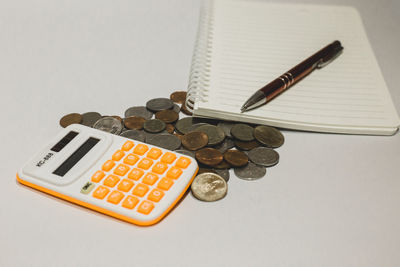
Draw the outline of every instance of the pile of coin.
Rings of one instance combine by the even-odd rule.
[[[73,113],[64,116],[60,121],[61,127],[66,127],[71,124],[78,123],[104,131],[157,146],[190,156],[196,159],[199,165],[199,171],[191,186],[192,192],[195,197],[204,201],[213,201],[223,198],[227,192],[227,183],[230,177],[229,171],[232,167],[237,178],[248,180],[255,180],[265,176],[267,167],[271,167],[277,164],[279,160],[279,155],[274,149],[280,147],[284,142],[284,138],[281,132],[273,127],[261,125],[254,125],[193,117],[191,113],[185,108],[186,92],[178,91],[171,94],[169,98],[158,98],[147,101],[146,106],[136,106],[126,109],[123,119],[119,116],[102,116],[99,112]]]

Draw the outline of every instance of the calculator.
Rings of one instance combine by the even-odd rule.
[[[198,166],[195,158],[172,151],[81,125],[73,124],[64,129],[36,155],[27,162],[17,173],[17,179],[20,183],[77,204],[137,225],[152,225],[161,220],[175,205],[187,190],[198,170]]]

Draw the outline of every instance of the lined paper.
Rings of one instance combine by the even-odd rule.
[[[274,4],[258,2],[228,1],[222,0],[213,2],[213,38],[211,43],[210,86],[206,88],[208,97],[201,102],[196,103],[194,114],[222,119],[259,123],[281,127],[304,130],[346,133],[393,134],[399,126],[400,121],[367,38],[358,12],[351,7],[286,4]],[[255,91],[335,40],[340,40],[344,49],[343,54],[324,68],[316,70],[266,105],[254,110],[241,114],[240,107]]]

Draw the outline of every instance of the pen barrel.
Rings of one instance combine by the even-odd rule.
[[[330,59],[342,49],[341,45],[339,41],[335,41],[328,45],[317,52],[297,65],[274,80],[260,89],[264,94],[266,98],[266,102],[271,100],[278,95],[309,74],[322,63],[326,62]]]

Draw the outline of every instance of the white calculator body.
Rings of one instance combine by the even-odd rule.
[[[73,124],[64,129],[44,148],[18,171],[17,180],[21,183],[31,187],[69,201],[137,225],[148,225],[155,224],[165,216],[183,195],[191,183],[198,170],[198,166],[196,160],[188,156],[130,139],[108,133],[81,125]]]

